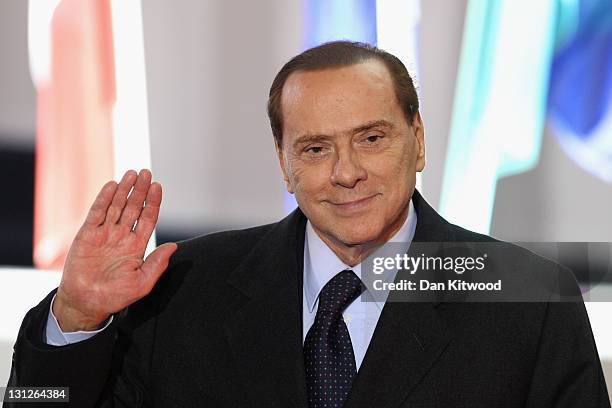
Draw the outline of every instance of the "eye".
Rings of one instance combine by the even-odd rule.
[[[364,140],[370,144],[372,144],[377,142],[380,141],[378,140],[383,138],[383,136],[379,135],[371,135],[364,138],[366,139]]]
[[[304,149],[304,152],[310,155],[321,155],[325,153],[325,148],[324,146],[320,146],[314,145],[315,146],[310,146]]]

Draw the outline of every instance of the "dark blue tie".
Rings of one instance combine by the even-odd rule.
[[[357,372],[352,345],[347,327],[342,317],[343,310],[358,297],[364,288],[360,279],[351,270],[344,270],[331,279],[323,288],[319,296],[319,304],[314,323],[307,333],[304,345],[304,353],[307,388],[310,408],[340,408],[346,399]]]

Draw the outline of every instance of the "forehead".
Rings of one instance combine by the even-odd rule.
[[[292,138],[306,132],[312,132],[328,134],[342,132],[368,122],[379,120],[386,120],[392,123],[403,117],[402,111],[396,99],[391,77],[385,65],[377,60],[370,60],[365,62],[349,66],[313,71],[298,72],[291,74],[284,86],[281,101],[283,120],[283,137]]]

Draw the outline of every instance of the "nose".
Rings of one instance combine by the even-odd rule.
[[[361,165],[357,154],[352,148],[348,147],[347,148],[338,150],[336,159],[331,176],[331,180],[332,184],[342,186],[348,188],[354,188],[358,182],[367,178],[367,172]]]

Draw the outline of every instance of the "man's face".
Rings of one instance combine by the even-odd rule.
[[[291,75],[285,83],[281,99],[283,120],[283,134],[282,149],[277,147],[277,152],[289,192],[294,193],[299,206],[320,236],[327,241],[346,246],[385,242],[396,232],[405,220],[407,206],[414,190],[417,172],[424,168],[424,134],[419,114],[410,125],[396,99],[391,77],[383,63],[374,59],[355,65],[308,72],[297,72]]]

